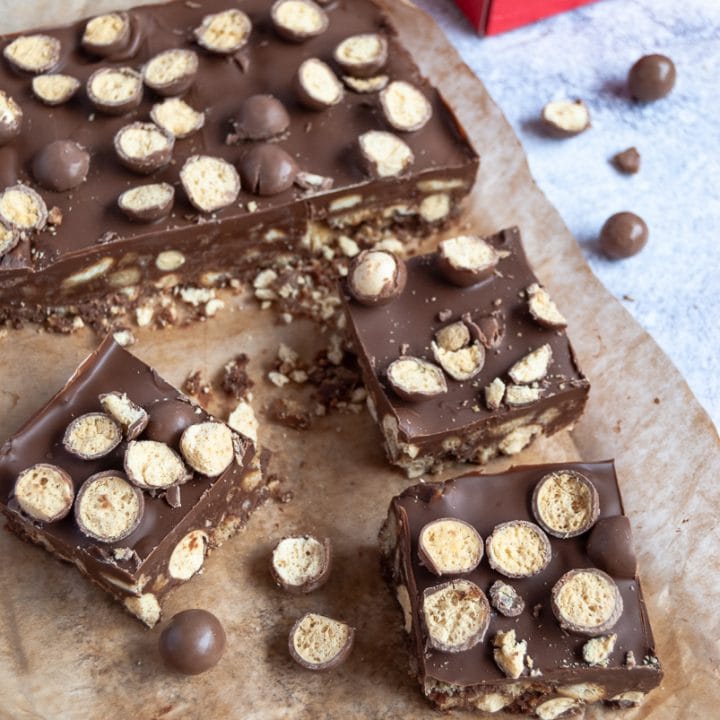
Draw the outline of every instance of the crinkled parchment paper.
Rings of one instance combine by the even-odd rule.
[[[310,433],[265,426],[262,439],[276,451],[275,469],[285,473],[296,499],[285,505],[269,503],[255,514],[245,532],[214,553],[199,576],[175,592],[166,604],[167,615],[189,607],[205,607],[219,615],[230,639],[224,659],[213,671],[191,679],[172,675],[161,668],[155,649],[159,630],[147,631],[71,569],[7,533],[0,534],[0,718],[70,720],[121,718],[157,719],[400,718],[438,717],[423,700],[410,674],[397,610],[379,575],[376,536],[390,500],[408,481],[385,464],[376,428],[365,413],[318,419]],[[720,457],[717,433],[671,362],[592,275],[568,229],[531,179],[522,148],[498,108],[430,19],[410,6],[395,1],[390,9],[422,67],[454,105],[483,158],[470,212],[477,229],[488,232],[518,223],[534,267],[570,320],[570,334],[593,387],[587,414],[574,432],[541,443],[512,462],[616,458],[628,515],[632,519],[642,575],[659,654],[667,679],[641,709],[624,712],[622,718],[717,718],[720,701]],[[315,341],[308,325],[276,326],[272,315],[236,298],[213,320],[187,329],[141,330],[134,351],[177,385],[195,368],[214,374],[235,353],[247,351],[256,383],[255,409],[263,410],[270,392],[261,378],[282,339],[311,355]],[[0,342],[0,440],[5,438],[54,393],[97,340],[86,333],[62,338],[28,329],[11,333]],[[272,587],[267,567],[269,551],[276,538],[299,530],[332,536],[338,559],[328,586],[306,597],[291,597]],[[326,674],[313,674],[293,664],[286,650],[287,632],[299,614],[311,609],[349,620],[358,630],[355,650],[346,665]],[[119,7],[120,2],[1,0],[0,19],[4,30],[60,21]],[[611,716],[604,710],[591,710],[588,718]]]

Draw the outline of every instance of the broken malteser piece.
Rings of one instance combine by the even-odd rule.
[[[286,132],[290,123],[290,118],[286,109],[282,102],[272,95],[268,94],[259,94],[248,97],[243,103],[236,117],[232,120],[232,124],[234,132],[228,136],[228,142],[233,143],[244,140],[268,140],[276,137]]]
[[[514,587],[500,580],[496,580],[490,588],[489,593],[491,605],[501,614],[507,617],[517,617],[522,613],[525,607],[525,602],[516,591]]]
[[[180,172],[180,180],[190,202],[199,211],[209,213],[217,211],[234,203],[238,196],[240,189],[240,179],[235,167],[223,159],[205,155],[194,155],[187,159]]]
[[[232,54],[243,48],[247,44],[252,28],[252,24],[248,16],[243,12],[237,9],[231,9],[205,16],[199,27],[195,28],[194,33],[197,43],[208,51],[219,54]]]
[[[331,189],[334,184],[333,178],[303,171],[298,171],[294,181],[297,186],[310,193],[315,192],[319,192]]]
[[[453,284],[459,287],[468,287],[492,276],[500,258],[494,247],[481,237],[473,235],[461,235],[444,240],[439,244],[437,254],[437,267],[443,277]]]
[[[431,344],[431,350],[436,361],[450,377],[461,382],[466,381],[474,377],[482,370],[485,360],[485,348],[476,340],[471,343],[471,335],[469,329],[462,320],[442,328],[436,332],[435,339]]]
[[[612,161],[616,168],[621,172],[627,174],[635,174],[639,172],[641,164],[641,157],[639,152],[635,147],[631,147],[618,153],[613,156]]]
[[[224,423],[216,422],[204,422],[191,425],[183,433],[180,440],[180,450],[188,465],[196,471],[208,477],[216,477],[226,470],[233,461],[235,456],[235,445],[232,432]]]
[[[367,78],[359,78],[343,74],[342,79],[343,83],[351,90],[361,94],[378,92],[384,89],[389,84],[389,76],[385,75],[379,75]]]
[[[65,192],[79,186],[86,180],[90,165],[90,155],[84,147],[71,140],[55,140],[44,147],[34,156],[32,168],[33,175],[37,183],[46,189],[56,192]]]
[[[469,650],[482,641],[490,622],[490,607],[484,592],[470,580],[459,579],[424,589],[422,607],[422,616],[427,634],[426,642],[431,647],[443,652],[457,653]]]
[[[336,48],[332,57],[345,73],[352,77],[365,79],[373,76],[386,65],[388,52],[386,39],[378,33],[367,33],[349,37],[342,41]]]
[[[394,129],[405,132],[414,132],[425,126],[432,116],[432,107],[422,92],[409,83],[402,81],[393,81],[379,93],[380,103],[386,120]]]
[[[173,186],[167,183],[156,183],[133,188],[122,193],[118,199],[118,205],[121,211],[131,220],[137,222],[152,222],[167,217],[173,207],[175,191]]]
[[[13,490],[14,498],[24,513],[39,522],[51,523],[66,517],[72,508],[74,496],[74,487],[72,479],[68,473],[58,466],[46,463],[39,463],[26,469],[19,474]]]
[[[372,130],[360,135],[358,141],[362,160],[369,173],[377,178],[395,177],[401,175],[413,164],[415,157],[409,146],[400,138],[388,132]]]
[[[536,402],[541,398],[542,392],[540,388],[523,385],[508,385],[505,390],[504,401],[509,407],[521,407]]]
[[[510,630],[505,632],[501,631],[497,633],[493,639],[493,657],[498,667],[504,672],[507,677],[514,679],[518,679],[524,672],[527,652],[527,641],[523,640],[517,640],[515,630]]]
[[[271,19],[276,32],[285,39],[295,42],[300,42],[323,33],[327,29],[329,22],[327,15],[324,10],[311,0],[277,0],[271,7]]]
[[[591,126],[589,109],[581,99],[576,100],[559,100],[548,103],[543,109],[541,118],[548,130],[560,137],[565,137],[577,135]]]
[[[128,537],[139,526],[144,510],[144,499],[142,491],[128,482],[121,472],[110,470],[90,475],[78,491],[75,503],[75,520],[82,533],[95,540],[106,543],[113,543]]]
[[[81,83],[78,79],[69,75],[59,74],[43,74],[33,78],[31,85],[32,90],[35,97],[48,106],[57,106],[68,102],[75,94],[80,87]]]
[[[542,478],[535,488],[532,498],[532,507],[533,513],[540,526],[551,535],[563,539],[579,535],[590,529],[597,520],[600,510],[598,493],[591,481],[579,472],[571,470],[550,473]]]
[[[586,642],[583,646],[582,650],[583,660],[590,665],[601,666],[606,666],[613,651],[616,643],[617,637],[616,633],[593,638]]]
[[[45,73],[53,69],[60,61],[61,42],[56,38],[42,34],[18,36],[4,48],[3,54],[7,61],[20,71],[37,74]]]
[[[572,717],[580,717],[583,712],[583,703],[579,700],[568,697],[555,697],[541,702],[535,708],[535,714],[539,720],[568,720]]]
[[[629,519],[623,515],[600,518],[588,536],[586,550],[589,559],[598,567],[613,576],[630,580],[636,579],[637,571],[637,560],[633,547],[631,527]]]
[[[575,569],[568,571],[557,581],[552,590],[552,610],[561,627],[569,632],[585,635],[596,636],[604,634],[616,624],[623,611],[623,601],[618,588],[613,579],[603,571],[593,568]]]
[[[387,304],[402,293],[405,287],[407,274],[404,261],[392,253],[382,250],[369,249],[361,252],[353,258],[348,273],[348,290],[356,301],[367,306],[375,306]]]
[[[547,374],[549,366],[552,360],[552,348],[548,343],[537,348],[529,353],[511,367],[508,373],[513,382],[520,384],[528,384],[542,380]]]
[[[5,189],[0,195],[0,220],[13,229],[20,231],[29,231],[40,230],[45,227],[48,215],[47,207],[43,199],[35,190],[23,184],[19,184]]]
[[[324,110],[341,102],[344,96],[344,88],[331,68],[324,62],[316,58],[309,58],[300,65],[296,78],[296,88],[299,101],[307,108],[313,110]]]
[[[281,539],[273,550],[271,560],[271,573],[274,580],[279,587],[292,593],[309,593],[317,589],[326,583],[329,577],[332,563],[332,552],[329,538],[319,539],[309,535],[288,537]]]
[[[496,526],[486,540],[486,551],[489,564],[496,571],[510,578],[525,578],[534,576],[543,571],[547,566],[552,558],[552,551],[550,543],[542,529],[533,523],[522,520],[515,520],[502,523]]]
[[[174,615],[163,629],[158,642],[159,652],[164,662],[170,669],[185,675],[197,675],[217,665],[223,655],[226,644],[226,636],[223,626],[215,615],[203,609],[188,609]]]
[[[133,402],[124,392],[111,392],[99,395],[99,401],[104,411],[120,425],[127,440],[134,440],[144,431],[148,423],[148,414],[145,409]]]
[[[122,115],[139,106],[142,99],[143,90],[142,75],[130,67],[114,67],[112,68],[101,68],[92,73],[86,82],[86,92],[90,101],[96,109],[107,114],[116,115]]]
[[[388,382],[393,391],[402,399],[411,402],[415,402],[447,393],[447,384],[442,370],[436,365],[421,358],[410,356],[401,356],[389,364],[386,373]]]
[[[152,123],[144,122],[135,122],[121,128],[114,137],[114,145],[116,153],[121,163],[129,169],[141,174],[149,174],[169,164],[174,146],[175,139],[172,134]]]
[[[238,164],[243,190],[262,196],[272,196],[288,190],[293,184],[298,171],[297,163],[288,153],[276,144],[264,143],[253,147],[242,156]]]
[[[506,384],[499,378],[495,378],[489,385],[484,388],[484,395],[486,404],[489,410],[497,410],[502,403],[506,392]]]
[[[484,551],[483,541],[475,528],[464,521],[454,518],[440,518],[425,525],[420,532],[418,539],[418,553],[421,563],[431,572],[439,576],[469,573],[476,568],[482,559]]]
[[[298,620],[290,631],[288,645],[291,657],[301,666],[311,670],[324,670],[336,667],[345,661],[353,648],[355,630],[347,624],[319,614],[307,613]]]
[[[567,325],[567,320],[560,312],[547,291],[538,284],[534,283],[527,288],[528,304],[529,313],[538,324],[549,329],[564,329]]]
[[[14,228],[7,226],[4,222],[0,222],[0,258],[7,253],[14,249],[17,245],[20,239],[20,233]]]
[[[105,456],[117,447],[122,440],[122,432],[120,427],[108,414],[97,412],[81,415],[73,420],[66,428],[63,439],[63,447],[70,453],[84,460],[93,460]]]
[[[474,321],[469,312],[462,315],[463,322],[467,325],[473,338],[480,341],[483,346],[488,349],[494,349],[499,346],[505,334],[505,326],[499,313],[493,313],[479,317]]]
[[[142,69],[143,80],[146,86],[163,96],[171,96],[180,95],[188,90],[194,83],[198,68],[198,55],[194,51],[180,48],[174,48],[155,55]]]
[[[94,17],[87,22],[81,41],[81,45],[88,53],[100,57],[109,57],[118,53],[128,46],[131,36],[131,23],[127,12],[115,12]]]
[[[19,135],[22,127],[23,117],[23,113],[21,108],[12,97],[3,90],[0,90],[0,146],[4,145]]]
[[[196,110],[179,98],[169,98],[161,103],[156,104],[151,108],[150,116],[154,123],[177,139],[182,139],[190,136],[203,127],[205,122],[205,114]]]
[[[166,444],[151,440],[133,440],[128,443],[124,457],[124,468],[128,478],[133,484],[140,488],[150,490],[160,490],[168,487],[186,482],[191,476],[178,454]]]

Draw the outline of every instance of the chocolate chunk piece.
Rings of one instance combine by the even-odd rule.
[[[272,196],[288,190],[293,184],[298,171],[297,163],[288,153],[276,144],[264,143],[253,147],[243,155],[239,162],[240,175],[243,189],[261,196]]]
[[[5,189],[0,195],[0,221],[10,228],[20,231],[29,231],[40,230],[45,227],[48,215],[47,207],[43,199],[35,190],[23,184],[19,184]]]
[[[168,216],[173,206],[175,193],[174,187],[167,183],[155,183],[132,188],[122,193],[118,199],[118,205],[121,211],[131,220],[137,222],[151,222],[162,219]]]
[[[57,140],[47,145],[36,154],[33,161],[33,175],[37,183],[45,189],[57,192],[65,192],[77,187],[86,180],[90,165],[90,156],[86,149],[76,142],[69,140]]]
[[[126,440],[134,440],[143,432],[148,423],[148,413],[128,397],[126,393],[116,391],[101,394],[98,399],[104,411],[118,423],[122,429]]]
[[[621,172],[627,174],[635,174],[639,172],[641,163],[641,157],[639,152],[635,147],[631,147],[618,153],[612,159],[614,166]]]
[[[559,137],[568,137],[576,135],[588,129],[591,124],[589,109],[581,99],[574,100],[559,100],[548,103],[543,109],[541,116],[546,128],[552,133]]]
[[[72,508],[74,497],[74,487],[72,479],[66,471],[55,465],[47,463],[38,463],[24,470],[18,475],[13,492],[14,498],[24,513],[36,521],[47,523],[55,522],[67,516]]]
[[[502,523],[496,526],[486,540],[486,551],[489,564],[495,570],[509,578],[524,578],[531,577],[540,573],[547,567],[552,557],[552,551],[549,540],[541,528],[533,523],[522,520],[515,520]]]
[[[542,478],[533,491],[532,502],[533,513],[538,523],[547,533],[563,539],[576,536],[588,531],[597,520],[600,510],[597,490],[589,479],[577,471],[565,470],[551,473]]]
[[[307,108],[313,110],[323,110],[338,104],[344,99],[344,87],[331,68],[324,62],[316,58],[310,58],[302,62],[298,70],[295,83],[299,101]]]
[[[567,321],[551,298],[548,292],[537,283],[534,283],[528,287],[526,291],[528,298],[528,309],[530,314],[537,323],[541,326],[550,329],[564,329],[567,325]]]
[[[608,517],[599,519],[588,536],[586,552],[591,561],[601,569],[612,576],[627,579],[635,579],[637,572],[637,560],[633,548],[631,527],[629,519],[623,515]]]
[[[642,250],[646,244],[649,236],[648,227],[642,218],[631,212],[624,211],[611,216],[604,224],[600,232],[599,241],[600,248],[605,255],[612,259],[623,259],[634,256]]]
[[[447,575],[466,574],[475,569],[482,559],[484,552],[483,541],[476,529],[470,524],[458,519],[448,517],[434,520],[423,527],[418,538],[418,553],[421,563],[431,572],[438,576]]]
[[[271,574],[277,586],[292,593],[306,594],[314,591],[326,583],[329,578],[332,562],[332,551],[330,538],[319,539],[310,535],[303,535],[284,538],[280,540],[273,550],[271,560]]]
[[[415,161],[415,157],[409,146],[401,139],[392,133],[372,130],[359,136],[358,141],[363,165],[372,176],[381,178],[401,176]]]
[[[175,139],[172,134],[153,123],[143,122],[135,122],[121,128],[114,137],[114,147],[119,160],[127,168],[141,174],[150,174],[159,169],[168,165],[172,157]]]
[[[181,183],[191,204],[199,211],[209,213],[215,212],[230,205],[236,201],[240,190],[240,178],[234,166],[222,159],[205,155],[195,155],[188,158],[180,172]]]
[[[48,106],[56,106],[61,105],[67,102],[75,95],[81,84],[79,80],[71,75],[59,74],[44,74],[34,77],[31,84],[32,91],[36,98]]]
[[[387,304],[402,293],[404,289],[407,275],[404,261],[392,253],[382,250],[369,249],[361,252],[353,258],[348,273],[348,290],[356,301],[367,306],[375,306]]]
[[[142,99],[143,90],[142,75],[130,67],[109,67],[99,69],[92,73],[86,82],[86,92],[89,100],[97,110],[110,115],[122,115],[138,107]]]
[[[129,45],[131,38],[131,24],[129,16],[126,12],[115,12],[94,17],[87,22],[81,40],[81,45],[85,51],[98,57],[110,57],[121,52]]]
[[[431,349],[435,360],[451,378],[460,382],[468,381],[479,374],[485,364],[485,349],[477,340],[472,343],[470,331],[463,320],[444,327],[437,331],[434,339],[431,343]]]
[[[133,484],[140,488],[150,490],[164,489],[173,485],[185,483],[191,476],[178,454],[166,444],[151,440],[133,440],[128,443],[124,457],[124,468],[128,478]]]
[[[674,87],[676,79],[676,69],[672,60],[667,56],[660,54],[650,54],[642,57],[633,64],[628,75],[628,85],[631,96],[636,100],[644,102],[654,101],[667,96]]]
[[[310,670],[325,670],[334,668],[341,664],[348,658],[354,643],[355,630],[347,624],[316,613],[306,613],[294,625],[289,634],[288,646],[291,657],[300,665]]]
[[[131,535],[138,526],[142,518],[144,510],[144,496],[138,488],[132,486],[120,472],[110,470],[96,473],[90,476],[79,489],[75,503],[75,520],[80,530],[88,537],[103,543],[114,543]]]
[[[494,247],[481,237],[473,235],[461,235],[444,240],[439,244],[437,254],[437,267],[442,276],[457,287],[468,287],[490,277],[496,268],[500,258]]]
[[[311,0],[278,0],[272,5],[270,14],[273,25],[277,33],[285,39],[294,42],[301,42],[321,34],[328,28],[329,20],[324,10]]]
[[[23,112],[21,108],[13,98],[3,90],[0,90],[0,146],[5,145],[19,135],[22,127],[23,119]]]
[[[215,615],[203,609],[189,609],[176,614],[162,630],[159,640],[159,653],[168,668],[184,675],[197,675],[214,667],[221,660],[226,644],[226,636],[223,626]]]
[[[232,432],[225,424],[217,422],[204,422],[191,425],[183,432],[180,441],[180,449],[183,456],[190,467],[197,472],[209,477],[215,477],[224,472],[233,461],[235,456],[235,445]]]
[[[397,396],[409,402],[416,402],[447,393],[447,384],[442,370],[436,365],[420,358],[411,356],[401,356],[388,365],[386,373],[388,383]]]
[[[163,96],[170,96],[181,95],[191,87],[195,80],[199,65],[198,56],[194,51],[180,48],[175,48],[161,52],[155,56],[142,68],[142,77],[146,86]]]
[[[404,81],[394,81],[381,91],[379,97],[382,110],[387,123],[395,129],[404,132],[413,132],[419,130],[425,126],[432,116],[432,107],[424,95],[413,85]]]
[[[243,12],[237,9],[231,9],[208,15],[203,18],[201,25],[194,29],[194,35],[197,42],[200,46],[213,53],[227,55],[235,53],[243,48],[248,42],[252,28],[252,24],[248,16]]]
[[[489,625],[491,612],[488,601],[482,590],[469,580],[459,579],[427,588],[423,593],[422,616],[427,635],[427,644],[431,647],[446,653],[457,653],[469,650],[482,641]]]
[[[93,460],[105,456],[117,447],[122,440],[122,432],[120,427],[108,414],[96,412],[82,415],[76,418],[67,426],[63,438],[63,445],[66,451],[84,460]]]
[[[388,52],[386,39],[378,33],[366,33],[348,37],[337,46],[333,54],[334,61],[341,67],[343,72],[352,77],[365,79],[376,75],[385,65],[387,61]]]
[[[147,408],[149,419],[145,432],[145,438],[175,447],[179,445],[180,437],[187,427],[200,421],[202,417],[198,409],[185,399],[171,397],[157,402]]]
[[[516,617],[523,613],[525,606],[525,602],[516,591],[514,587],[500,580],[496,580],[491,586],[489,592],[491,604],[499,613],[507,617]]]
[[[10,64],[20,71],[36,74],[46,73],[56,67],[60,60],[61,44],[58,39],[48,35],[40,34],[18,36],[4,48],[3,55]]]
[[[493,658],[496,664],[506,676],[513,679],[517,679],[524,673],[527,653],[527,640],[517,640],[515,630],[504,631],[500,631],[493,637]]]
[[[202,128],[205,122],[205,114],[197,111],[181,99],[175,98],[169,98],[164,101],[153,106],[150,113],[151,118],[155,124],[178,139],[182,139],[190,136]]]
[[[548,343],[537,348],[529,353],[516,363],[509,369],[508,374],[514,383],[523,384],[528,384],[540,381],[547,375],[548,369],[552,359],[552,348]]]
[[[248,97],[243,103],[238,114],[232,121],[234,132],[229,138],[230,143],[240,140],[268,140],[276,137],[286,132],[290,123],[290,118],[286,109],[282,102],[272,95],[266,94],[259,94]]]

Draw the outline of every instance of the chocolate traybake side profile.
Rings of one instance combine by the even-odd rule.
[[[41,546],[57,558],[69,562],[148,626],[154,626],[161,614],[160,599],[173,588],[194,576],[202,567],[209,550],[220,545],[246,523],[251,513],[266,498],[265,457],[252,439],[233,431],[193,404],[152,369],[108,338],[84,361],[62,389],[0,448],[0,508],[12,532]]]
[[[630,525],[624,511],[612,462],[522,466],[501,474],[471,474],[441,483],[419,484],[394,497],[379,537],[386,574],[402,610],[414,667],[424,694],[437,708],[516,712],[546,720],[563,719],[581,715],[585,706],[601,702],[613,708],[637,707],[664,677],[657,656],[634,553]]]
[[[65,308],[115,292],[115,305],[145,290],[189,284],[211,287],[236,278],[251,280],[263,269],[285,270],[314,257],[329,272],[333,255],[346,259],[348,247],[365,247],[385,240],[401,247],[450,221],[474,183],[479,159],[439,91],[424,79],[382,10],[370,0],[340,0],[322,7],[308,0],[185,3],[179,0],[101,16],[61,28],[17,34],[0,39],[0,293],[0,318],[7,321],[38,320],[48,308]]]

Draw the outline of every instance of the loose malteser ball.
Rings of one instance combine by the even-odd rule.
[[[162,632],[159,639],[159,652],[166,665],[172,670],[187,675],[196,675],[206,671],[215,666],[222,657],[226,643],[225,631],[219,620],[210,612],[200,609],[189,609],[173,616]]]
[[[635,255],[643,249],[647,242],[649,234],[648,228],[644,220],[636,214],[625,211],[613,215],[606,221],[601,230],[599,240],[600,248],[604,254],[613,259],[624,259]]]
[[[628,75],[628,84],[630,93],[634,99],[645,102],[657,100],[667,96],[673,89],[676,79],[676,69],[674,63],[669,57],[659,54],[651,54],[641,57],[631,68]]]
[[[45,189],[57,192],[64,192],[77,187],[85,181],[89,170],[90,158],[89,153],[79,144],[70,140],[58,140],[48,144],[35,155],[33,162],[33,175],[38,184]]]

